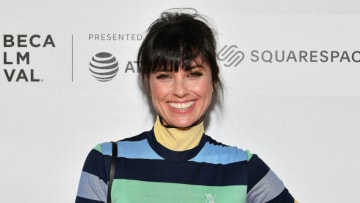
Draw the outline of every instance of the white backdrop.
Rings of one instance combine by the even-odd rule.
[[[0,169],[1,177],[0,186],[0,202],[74,202],[81,168],[87,154],[97,143],[129,137],[151,128],[154,118],[143,95],[139,89],[136,70],[136,52],[148,25],[164,10],[175,7],[193,7],[210,18],[218,32],[219,61],[226,85],[223,107],[214,109],[208,116],[207,134],[225,143],[248,149],[262,157],[283,180],[295,197],[303,203],[332,202],[357,202],[357,188],[360,183],[360,153],[358,148],[360,131],[360,30],[358,25],[360,10],[359,1],[327,1],[323,0],[299,2],[286,0],[262,1],[225,0],[219,1],[169,1],[165,0],[69,1],[14,0],[0,2],[0,51],[0,132],[1,140]],[[118,59],[119,69],[117,75],[109,82],[99,82],[90,74],[89,65],[92,57],[99,52],[109,52]],[[233,50],[234,58],[220,51],[223,47]]]

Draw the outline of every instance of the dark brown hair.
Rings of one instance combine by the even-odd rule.
[[[148,32],[139,49],[137,59],[142,81],[145,84],[151,73],[164,70],[169,71],[178,71],[179,67],[187,70],[191,69],[191,63],[200,57],[202,62],[206,63],[210,66],[211,70],[214,93],[217,94],[222,90],[222,83],[220,79],[219,70],[216,55],[216,42],[213,30],[209,27],[207,20],[193,9],[191,9],[192,13],[184,12],[182,11],[189,11],[189,9],[183,10],[176,9],[178,10],[170,10],[162,13],[160,17],[152,23],[148,29]],[[148,84],[143,85],[148,86]]]

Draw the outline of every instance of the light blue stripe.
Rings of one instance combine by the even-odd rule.
[[[136,141],[122,141],[118,142],[118,157],[130,158],[145,159],[159,159],[163,160],[164,159],[157,154],[156,154],[153,149],[149,145],[147,140],[145,139],[146,140]],[[102,144],[102,151],[104,155],[108,155],[111,156],[112,152],[112,148],[111,143],[107,142]]]
[[[92,200],[101,201],[105,201],[107,196],[107,184],[97,176],[94,175],[83,171],[81,174],[79,186],[77,194],[78,197],[80,197]]]
[[[241,149],[235,147],[216,145],[208,143],[206,143],[202,150],[199,153],[199,154],[189,161],[200,162],[202,162],[216,164],[228,164],[236,162],[245,161],[247,160],[247,153]]]
[[[108,142],[104,143],[102,143],[101,146],[101,150],[104,155],[110,155],[111,157],[112,153],[112,143]]]

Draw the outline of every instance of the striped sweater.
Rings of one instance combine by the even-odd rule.
[[[221,144],[205,134],[196,148],[185,151],[172,151],[162,146],[156,140],[152,129],[130,138],[118,141],[118,148],[116,173],[112,188],[112,202],[119,203],[225,203],[254,203],[273,202],[294,203],[293,198],[280,180],[264,162],[256,155],[238,148]],[[112,149],[111,142],[98,144],[89,154],[83,167],[76,199],[76,203],[93,203],[106,202],[107,190],[107,184],[109,175]]]

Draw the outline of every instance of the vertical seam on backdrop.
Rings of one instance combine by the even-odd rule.
[[[71,70],[72,73],[71,76],[72,74],[71,78],[72,76],[71,80],[73,83],[74,79],[73,81],[74,77],[74,67],[73,69],[74,61],[74,54],[73,47],[74,49],[73,44],[74,46],[73,41],[73,34],[71,37]]]

